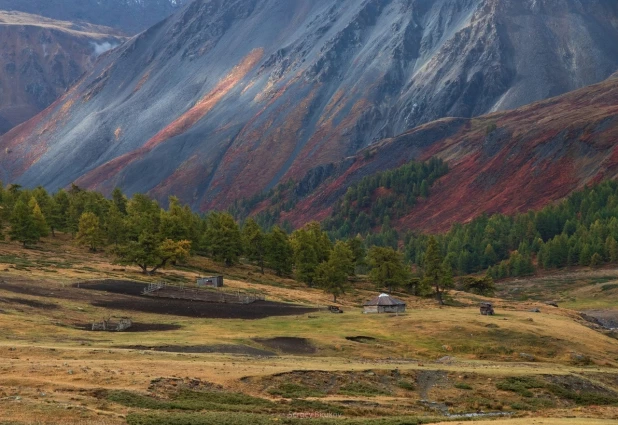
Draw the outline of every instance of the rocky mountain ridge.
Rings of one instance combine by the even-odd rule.
[[[338,164],[331,166],[331,175],[321,181],[292,210],[282,214],[281,220],[288,220],[295,226],[300,226],[309,221],[326,218],[335,202],[339,200],[349,186],[378,171],[395,168],[411,160],[426,160],[435,156],[448,161],[451,170],[436,182],[428,199],[419,202],[411,213],[392,224],[398,228],[428,231],[447,231],[453,223],[464,223],[482,214],[526,212],[559,200],[587,185],[618,177],[618,78],[614,77],[600,83],[560,96],[509,111],[495,113],[471,119],[459,118],[445,118],[416,128],[394,138],[385,140]]]
[[[74,183],[108,193],[117,185],[129,193],[146,192],[161,200],[173,193],[196,209],[225,208],[236,199],[249,197],[282,181],[302,179],[311,169],[340,161],[379,140],[391,138],[430,121],[450,116],[467,118],[519,106],[602,81],[618,69],[618,3],[608,0],[322,0],[308,2],[301,0],[196,0],[162,23],[156,25],[98,61],[95,68],[50,108],[0,139],[0,178],[26,185],[42,185],[52,190]]]
[[[44,16],[55,20],[70,21],[78,24],[84,22],[121,29],[125,34],[132,35],[144,30],[174,13],[183,4],[189,0],[0,0],[0,10],[22,12]]]
[[[53,20],[34,15],[15,12],[0,12],[0,99],[0,134],[33,117],[52,103],[86,72],[91,69],[98,57],[106,51],[120,44],[126,39],[110,28],[87,24],[77,25],[73,23]]]

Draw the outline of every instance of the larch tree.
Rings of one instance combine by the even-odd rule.
[[[79,244],[84,245],[89,247],[90,251],[95,252],[104,244],[105,236],[100,224],[99,218],[93,212],[84,212],[80,218],[76,238]]]
[[[424,258],[423,267],[424,265],[424,274],[422,282],[423,286],[434,288],[434,293],[440,305],[444,305],[444,294],[454,285],[452,275],[452,268],[449,262],[443,260],[437,240],[433,237],[430,237]]]
[[[293,257],[293,249],[287,234],[277,226],[275,226],[270,233],[266,234],[265,241],[265,260],[266,266],[274,271],[279,276],[286,276],[292,273]]]
[[[246,255],[248,260],[256,263],[260,268],[262,274],[264,274],[265,260],[265,236],[261,228],[253,218],[249,218],[245,223],[242,230],[242,237],[245,255]]]
[[[402,254],[390,247],[379,247],[375,246],[369,249],[368,257],[371,270],[369,275],[371,281],[375,284],[378,289],[387,287],[391,293],[395,288],[402,286],[409,279],[409,274],[404,263]]]
[[[129,243],[116,247],[114,251],[117,257],[116,263],[123,265],[135,265],[139,266],[144,274],[153,274],[159,269],[174,261],[182,260],[190,255],[191,243],[188,241],[173,241],[169,239],[161,240],[155,235],[151,233],[145,233],[140,236],[139,241],[130,241]]]
[[[23,244],[24,247],[38,242],[41,236],[37,225],[34,219],[33,211],[23,199],[19,199],[15,204],[10,219],[10,223],[11,227],[9,232],[9,236],[12,241],[17,241]]]
[[[215,261],[221,262],[228,266],[231,266],[237,263],[242,252],[242,242],[241,233],[238,225],[232,216],[227,213],[211,213],[207,219],[207,227],[205,236],[210,254]]]
[[[354,254],[347,244],[339,240],[335,245],[327,261],[321,263],[316,270],[315,281],[319,287],[323,289],[326,293],[333,295],[333,302],[336,303],[338,297],[346,293],[350,288],[349,279],[354,273],[355,266],[354,261]]]
[[[29,201],[28,205],[31,210],[36,229],[38,233],[39,237],[44,237],[49,235],[50,229],[48,225],[44,215],[35,197],[31,197]]]

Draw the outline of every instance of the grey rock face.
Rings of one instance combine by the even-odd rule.
[[[61,20],[76,21],[83,21],[120,29],[129,34],[135,34],[164,19],[176,11],[183,4],[189,0],[0,0],[0,10],[12,10],[35,14]]]
[[[100,60],[95,68],[46,119],[57,122],[42,141],[26,131],[0,138],[0,149],[11,148],[13,156],[0,155],[1,179],[29,185],[42,184],[53,190],[74,182],[107,192],[117,185],[130,192],[147,192],[163,200],[172,192],[196,208],[225,207],[238,197],[247,197],[292,177],[300,181],[308,171],[341,160],[376,141],[398,135],[414,127],[446,116],[469,117],[526,104],[603,80],[618,69],[618,3],[610,0],[357,0],[196,0],[162,23],[156,25]],[[504,135],[497,133],[486,140],[489,154]],[[38,147],[36,159],[23,147]],[[247,58],[255,59],[246,70]]]

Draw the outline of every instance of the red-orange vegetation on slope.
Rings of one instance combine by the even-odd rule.
[[[139,81],[136,85],[134,89],[133,88],[133,93],[135,93],[139,91],[149,79],[150,77],[150,71],[149,71],[144,74],[144,75]]]
[[[312,219],[326,216],[344,189],[364,175],[400,165],[395,158],[410,158],[411,149],[416,160],[425,160],[435,155],[449,162],[450,172],[435,183],[429,199],[420,201],[410,214],[393,224],[400,228],[432,231],[446,231],[454,222],[466,222],[482,214],[502,213],[510,214],[539,208],[565,197],[574,190],[601,180],[618,178],[618,80],[614,79],[568,94],[511,111],[497,113],[469,120],[459,119],[445,119],[424,125],[400,136],[379,143],[371,148],[372,154],[367,160],[359,153],[352,165],[338,176],[324,183],[310,196],[299,202],[294,210],[283,216],[297,227]],[[425,145],[425,140],[434,138],[439,136],[436,142]]]
[[[105,192],[116,186],[115,175],[130,164],[145,155],[158,145],[169,139],[184,133],[210,112],[214,106],[226,96],[233,88],[237,86],[250,71],[257,65],[263,54],[263,49],[255,49],[244,58],[240,64],[235,67],[208,93],[190,109],[159,132],[138,149],[118,157],[100,166],[78,179],[77,184],[81,186]]]
[[[214,165],[209,161],[205,161],[197,155],[193,155],[176,169],[170,176],[165,179],[154,188],[148,192],[148,195],[156,199],[163,199],[167,195],[172,194],[186,201],[197,201],[197,185],[190,182],[198,182],[202,179],[204,175],[209,175],[213,170]]]
[[[239,134],[234,143],[227,151],[211,185],[210,192],[216,195],[201,206],[201,210],[206,210],[215,205],[229,205],[236,199],[247,198],[257,193],[267,186],[290,159],[293,155],[300,137],[305,118],[309,112],[309,108],[318,90],[316,89],[310,93],[299,103],[295,105],[289,102],[270,114],[262,125],[247,127]],[[285,114],[285,119],[280,127],[271,125],[281,114]]]

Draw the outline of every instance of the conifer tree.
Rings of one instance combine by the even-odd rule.
[[[344,294],[350,287],[348,278],[354,274],[354,269],[353,254],[348,245],[339,240],[335,245],[327,261],[323,262],[317,267],[315,279],[317,285],[327,293],[333,295],[333,302],[336,303],[338,297]]]
[[[101,228],[99,219],[93,212],[84,212],[80,218],[76,239],[78,243],[89,247],[90,251],[96,252],[98,248],[102,246],[104,241],[104,234]]]
[[[424,276],[422,281],[424,286],[430,286],[434,288],[434,293],[440,305],[444,305],[444,295],[453,285],[451,265],[443,260],[437,240],[434,237],[430,237],[424,259]]]
[[[38,242],[41,236],[37,224],[34,219],[33,211],[23,199],[19,199],[15,204],[11,215],[10,222],[11,227],[9,233],[10,240],[21,242],[24,247]]]
[[[405,284],[409,277],[409,274],[404,263],[402,254],[390,247],[378,247],[374,246],[369,251],[368,256],[371,269],[370,274],[370,281],[375,284],[378,289],[386,287],[391,292],[396,288]]]
[[[32,197],[29,202],[29,207],[32,211],[32,214],[36,229],[36,231],[39,237],[44,237],[49,235],[50,231],[49,227],[47,223],[44,215],[36,199],[37,198]]]
[[[185,213],[177,197],[170,196],[169,200],[169,207],[167,211],[161,209],[160,213],[159,228],[160,226],[159,232],[162,237],[177,241],[182,240],[191,240],[190,217],[185,217]]]
[[[161,241],[154,233],[143,233],[137,241],[131,241],[126,244],[118,246],[114,250],[117,258],[115,263],[123,265],[135,265],[139,266],[144,274],[153,274],[160,268],[164,267],[170,262],[182,260],[190,255],[191,242],[187,241],[173,241],[169,239]]]
[[[265,264],[279,276],[284,276],[288,275],[292,272],[293,256],[293,249],[286,233],[277,226],[274,226],[270,233],[267,234],[265,238]]]
[[[127,236],[125,220],[125,216],[120,212],[115,203],[113,203],[110,207],[106,216],[104,225],[105,229],[105,234],[108,243],[117,246],[127,241]]]
[[[112,193],[112,201],[118,210],[122,215],[126,215],[127,213],[127,200],[125,196],[119,188],[115,188]]]
[[[262,274],[264,274],[265,258],[265,236],[261,228],[253,218],[249,218],[245,223],[242,230],[242,237],[245,255],[246,255],[248,260],[257,263],[260,268]]]
[[[242,252],[242,241],[240,229],[232,216],[228,213],[212,213],[208,216],[207,223],[206,238],[210,254],[215,261],[224,262],[228,267],[237,263]]]

